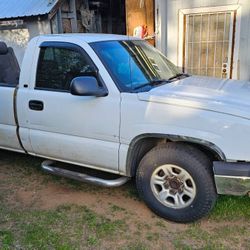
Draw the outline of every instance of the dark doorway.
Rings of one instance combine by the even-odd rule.
[[[126,34],[126,21],[125,4],[125,0],[104,0],[100,1],[92,0],[76,0],[77,22],[78,32],[91,33],[101,33]]]

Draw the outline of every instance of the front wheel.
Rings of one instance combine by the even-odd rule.
[[[211,161],[199,150],[187,144],[181,143],[168,143],[154,148],[144,156],[138,167],[136,175],[136,181],[138,192],[147,205],[157,214],[162,217],[177,222],[191,222],[199,219],[207,214],[211,210],[215,203],[217,195],[216,192],[212,172]]]

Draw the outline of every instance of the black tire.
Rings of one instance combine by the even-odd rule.
[[[213,207],[216,201],[217,196],[212,171],[212,163],[206,155],[196,148],[184,143],[167,143],[154,148],[145,155],[139,165],[136,174],[136,183],[139,194],[150,209],[158,215],[164,218],[172,221],[186,223],[195,221],[208,214],[208,213]],[[190,176],[194,184],[189,184],[191,180],[187,180],[187,184],[191,186],[191,189],[195,190],[192,198],[188,197],[184,197],[180,190],[182,204],[184,199],[186,203],[186,207],[171,207],[171,202],[176,201],[170,197],[163,198],[164,205],[157,197],[157,191],[152,191],[158,189],[157,185],[154,181],[151,188],[151,177],[157,175],[158,175],[158,170],[162,165],[169,166],[173,165],[177,166]],[[178,189],[171,189],[176,187],[173,182],[163,185],[164,192],[166,185],[172,195],[172,190],[179,193],[180,188]],[[164,183],[169,180],[164,171],[164,174],[159,173],[159,176],[164,175]],[[170,206],[166,205],[164,201],[165,198]],[[175,176],[170,174],[169,174],[169,176]],[[178,186],[183,187],[183,185],[179,185]],[[162,185],[158,188],[161,189]],[[177,206],[174,203],[173,206]]]

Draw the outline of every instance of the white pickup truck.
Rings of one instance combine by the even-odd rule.
[[[55,174],[110,187],[121,185],[134,176],[139,194],[149,207],[158,215],[177,222],[188,222],[196,220],[207,214],[212,209],[218,194],[246,195],[250,190],[250,82],[192,76],[182,73],[157,50],[144,41],[125,36],[88,34],[38,36],[32,39],[29,44],[20,70],[12,49],[7,47],[5,43],[0,42],[0,148],[42,157],[49,159],[42,163],[42,169]],[[120,175],[113,179],[105,179],[58,167],[56,161],[78,165]]]

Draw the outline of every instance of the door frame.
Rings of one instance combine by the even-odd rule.
[[[185,15],[190,14],[194,14],[212,12],[219,12],[230,11],[234,12],[235,18],[234,17],[233,30],[232,53],[232,60],[230,74],[230,78],[235,79],[240,79],[240,72],[239,68],[240,64],[239,59],[240,32],[241,14],[241,6],[239,5],[227,5],[227,6],[205,7],[196,8],[188,9],[180,9],[178,14],[179,18],[178,31],[178,39],[177,60],[177,64],[180,68],[184,69],[184,65],[185,43],[185,31],[186,33],[185,26]]]

